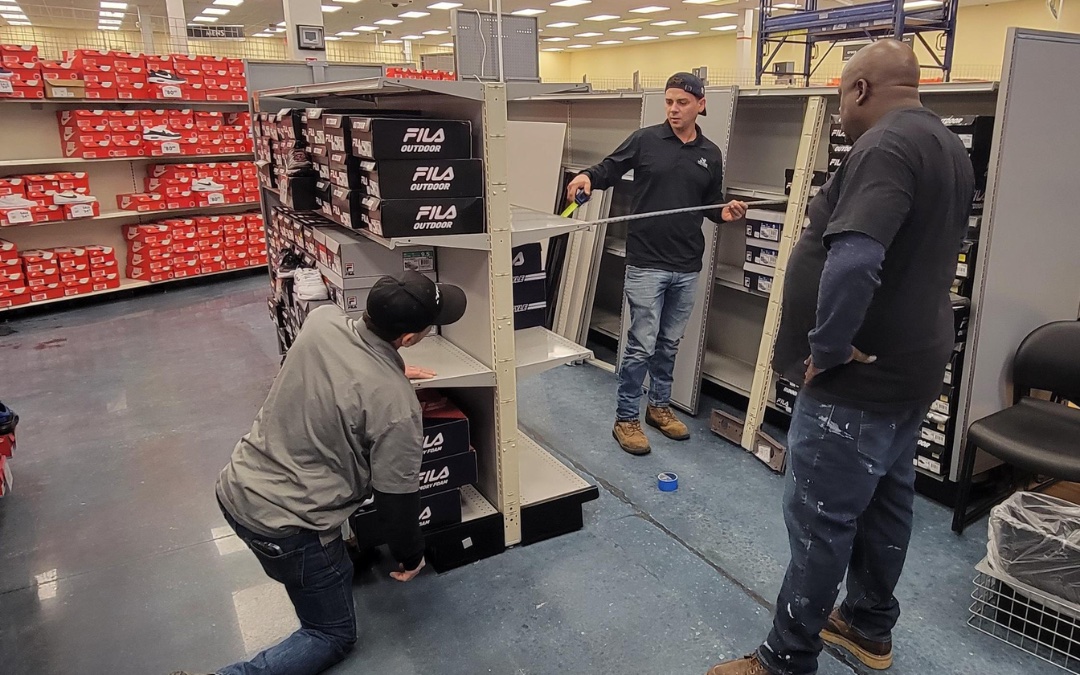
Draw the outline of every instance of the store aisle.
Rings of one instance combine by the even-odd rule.
[[[238,436],[246,430],[276,371],[278,359],[265,307],[265,279],[259,276],[15,322],[16,333],[0,338],[0,396],[21,414],[13,496],[0,502],[0,666],[4,673],[167,673],[176,668],[210,671],[290,632],[295,621],[284,595],[225,526],[213,500],[213,482]],[[608,434],[612,376],[591,367],[559,368],[521,383],[522,423],[548,445],[602,482],[601,500],[587,505],[585,530],[526,547],[441,575],[427,574],[409,585],[388,580],[388,560],[357,580],[360,651],[333,673],[540,674],[558,673],[701,674],[715,660],[749,651],[764,634],[787,551],[778,505],[782,479],[705,430],[703,415],[689,444],[659,443],[652,457],[632,458],[616,450]],[[918,532],[903,590],[907,612],[899,628],[896,673],[980,673],[985,675],[1048,672],[1036,661],[963,626],[972,565],[981,554],[985,536],[975,527],[960,541],[948,534],[945,511],[920,501]],[[682,486],[676,494],[658,494],[652,481],[659,470],[679,471]],[[824,657],[821,673],[839,675],[853,671],[831,656]]]

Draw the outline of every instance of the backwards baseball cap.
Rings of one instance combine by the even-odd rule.
[[[467,304],[465,293],[461,288],[448,284],[438,284],[418,272],[408,270],[399,274],[384,276],[376,282],[369,293],[366,305],[366,312],[379,327],[400,334],[420,332],[428,327],[451,324],[459,320],[464,314]]]
[[[665,86],[665,90],[674,88],[688,92],[700,100],[705,97],[705,86],[702,80],[698,77],[690,73],[684,72],[679,72],[669,77]],[[703,109],[700,115],[705,115],[708,113]]]

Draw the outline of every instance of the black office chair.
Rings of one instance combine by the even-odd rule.
[[[1080,410],[1063,405],[1060,401],[1072,401],[1080,404],[1080,321],[1058,321],[1039,327],[1025,338],[1016,352],[1012,368],[1014,387],[1014,405],[975,422],[969,427],[952,526],[953,531],[960,535],[966,526],[983,515],[1006,495],[999,495],[985,500],[969,513],[968,506],[977,448],[1026,473],[1051,479],[1080,482]],[[1030,393],[1034,389],[1051,392],[1053,401],[1031,398]]]

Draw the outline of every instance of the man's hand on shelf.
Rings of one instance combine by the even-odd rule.
[[[407,366],[405,368],[405,374],[408,379],[413,380],[425,380],[434,378],[436,376],[436,372],[431,370],[422,368],[417,366]]]

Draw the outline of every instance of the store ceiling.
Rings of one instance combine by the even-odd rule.
[[[755,0],[650,0],[504,0],[502,10],[506,13],[529,11],[536,16],[541,32],[541,49],[550,51],[598,48],[735,33],[739,9],[759,7]],[[437,0],[323,0],[326,35],[333,39],[366,41],[407,39],[424,46],[448,45],[452,40],[449,30],[451,11],[447,7],[461,3],[460,10],[489,10],[488,0],[460,0],[439,4]],[[281,0],[185,0],[188,21],[208,25],[243,25],[248,36],[259,34],[281,37],[283,16]],[[100,11],[122,13],[124,17],[101,17],[125,30],[135,30],[135,2],[126,7],[99,8],[100,0],[67,0],[74,8],[22,4],[22,10],[35,26],[93,27]],[[143,13],[165,16],[165,0],[139,0]],[[854,4],[851,0],[823,0],[819,5]],[[8,7],[20,0],[0,0],[0,9]],[[961,4],[986,4],[987,0],[961,0]]]

